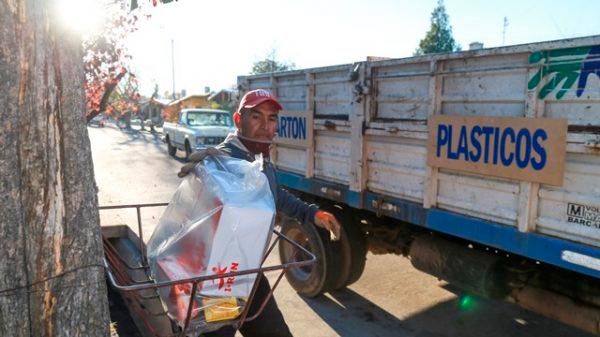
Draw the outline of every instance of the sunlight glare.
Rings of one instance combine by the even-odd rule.
[[[102,5],[104,1],[92,0],[59,0],[57,9],[62,22],[71,29],[84,35],[91,34],[100,29],[103,19],[104,8]]]

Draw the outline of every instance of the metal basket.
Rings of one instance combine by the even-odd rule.
[[[221,274],[204,276],[172,281],[158,282],[151,278],[146,253],[142,230],[141,208],[164,207],[169,203],[151,203],[108,206],[99,207],[100,211],[120,209],[135,209],[137,214],[137,234],[125,225],[102,227],[102,231],[104,251],[104,264],[110,285],[119,292],[124,299],[133,319],[143,336],[167,337],[174,336],[188,336],[193,305],[199,282],[251,274],[257,275],[247,303],[237,319],[236,329],[240,327],[243,323],[254,319],[260,315],[286,271],[290,268],[295,268],[310,265],[316,263],[316,256],[275,229],[273,231],[276,237],[270,245],[259,268],[243,270]],[[184,283],[191,284],[192,288],[184,326],[179,326],[169,318],[160,301],[157,290],[160,288]],[[307,259],[270,266],[263,266],[264,262],[280,239],[284,240],[293,246],[296,250],[296,254],[304,254]],[[268,295],[256,313],[248,318],[248,313],[259,282],[264,272],[281,271]]]

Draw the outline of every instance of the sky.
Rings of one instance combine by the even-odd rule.
[[[274,50],[278,61],[295,63],[297,69],[343,64],[366,60],[367,55],[396,58],[410,57],[429,28],[431,14],[438,0],[277,0],[231,1],[179,0],[150,9],[152,17],[141,24],[139,30],[130,36],[128,43],[142,94],[150,95],[156,83],[160,93],[173,90],[173,67],[175,76],[175,92],[185,89],[187,94],[203,93],[207,86],[213,91],[234,86],[238,76],[249,74],[254,62],[264,59]],[[472,41],[482,42],[486,48],[600,34],[600,0],[548,0],[544,1],[524,0],[444,0],[455,40],[466,50]],[[503,24],[506,16],[508,23],[504,31]]]

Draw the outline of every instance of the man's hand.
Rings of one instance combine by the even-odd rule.
[[[341,238],[341,226],[333,214],[320,210],[316,212],[314,220],[314,224],[329,231],[331,240],[336,241]]]
[[[225,153],[213,147],[208,147],[208,148],[192,153],[189,157],[190,162],[183,166],[177,174],[180,179],[186,176],[195,169],[193,168],[206,157],[210,155],[212,156],[219,155],[225,155]]]

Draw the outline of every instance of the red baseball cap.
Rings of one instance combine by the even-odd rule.
[[[243,109],[251,109],[265,102],[269,101],[276,105],[279,110],[283,110],[283,107],[277,100],[269,91],[262,89],[256,89],[247,92],[242,98],[238,108],[238,113]]]

